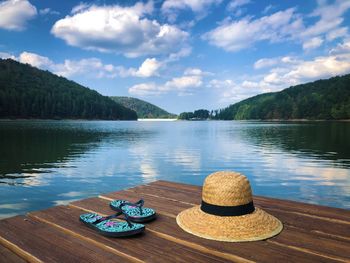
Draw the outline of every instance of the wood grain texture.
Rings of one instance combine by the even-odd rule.
[[[336,242],[328,237],[299,228],[294,227],[286,223],[285,225],[284,231],[279,235],[273,238],[274,242],[301,249],[302,250],[308,250],[312,253],[322,254],[334,258],[338,258],[342,260],[350,260],[350,253],[347,252],[350,245],[350,242],[340,240]],[[193,206],[170,200],[160,199],[153,196],[148,196],[145,198],[147,207],[147,205],[156,209],[160,213],[170,217],[175,218],[178,213],[187,208]],[[121,191],[123,192],[111,193],[101,197],[107,200],[120,199],[125,199],[133,201],[137,200],[138,196],[136,193],[128,191]],[[165,209],[166,213],[162,213]]]
[[[2,238],[0,242],[6,246],[2,239],[14,245],[12,248],[18,247],[26,252],[25,259],[31,262],[110,262],[114,262],[117,260],[123,260],[126,262],[131,262],[123,258],[115,255],[74,237],[66,234],[48,225],[28,217],[22,216],[18,216],[13,218],[5,219],[0,221],[0,235]],[[14,250],[13,252],[24,255],[20,250]]]
[[[168,210],[167,213],[173,213],[171,217],[163,214],[161,210],[158,210],[159,215],[156,221],[147,224],[147,229],[158,235],[167,239],[190,247],[204,252],[205,251],[224,258],[234,260],[231,256],[240,257],[251,261],[268,262],[274,261],[278,262],[283,260],[286,262],[295,262],[301,258],[303,259],[303,262],[345,262],[345,259],[325,253],[320,254],[318,251],[308,251],[304,248],[298,249],[289,245],[268,243],[265,241],[242,243],[234,243],[220,242],[203,239],[189,234],[185,232],[177,226],[175,219],[177,212],[182,209],[184,204],[180,203],[181,208],[177,207],[175,203],[171,207],[173,211]],[[108,206],[109,200],[98,198],[91,198],[87,200],[73,202],[71,205],[85,209],[95,211],[104,214],[108,214],[112,212]],[[162,199],[157,199],[158,206],[166,206],[168,200]],[[144,203],[152,207],[155,201],[151,201],[146,198]],[[127,190],[125,191],[122,196],[128,200]],[[121,197],[116,193],[108,195],[110,196]],[[130,194],[130,199],[134,198],[134,194]],[[189,204],[187,208],[192,207]],[[220,252],[218,255],[216,252]]]
[[[201,202],[201,187],[164,181],[157,181],[149,184],[134,187],[126,190],[104,194],[99,197],[90,198],[73,202],[67,206],[59,206],[40,211],[32,212],[25,216],[21,216],[0,220],[0,262],[94,262],[253,262],[350,262],[350,211],[346,210],[291,201],[255,196],[253,203],[283,221],[284,229],[279,235],[264,241],[236,243],[221,242],[203,239],[184,232],[176,223],[176,217],[179,212]],[[145,233],[137,236],[126,238],[107,238],[88,228],[79,221],[79,215],[88,211],[107,216],[115,212],[109,208],[109,201],[116,199],[125,199],[131,201],[136,201],[144,197],[146,207],[151,207],[156,210],[158,216],[156,220],[147,224]]]
[[[13,263],[25,263],[26,261],[13,252],[7,248],[1,245],[0,246],[0,262]]]
[[[270,198],[259,196],[254,196],[254,200],[256,204],[262,207],[270,207],[272,202],[275,209],[279,209],[286,210],[291,212],[295,212],[304,213],[308,215],[314,215],[320,217],[328,218],[332,220],[337,220],[347,222],[345,223],[350,224],[350,210],[346,210],[332,207],[323,206],[305,203],[288,200],[283,200],[274,198]],[[176,190],[185,192],[189,194],[194,194],[197,198],[201,198],[201,186],[191,185],[159,180],[148,184],[148,186],[152,186],[161,188],[167,190],[176,189]]]
[[[254,201],[255,205],[264,209],[264,210],[280,219],[283,223],[297,228],[304,229],[314,232],[324,233],[326,235],[335,237],[341,240],[346,240],[350,241],[350,217],[340,216],[342,219],[331,220],[333,218],[317,215],[315,210],[313,214],[308,214],[307,211],[299,212],[304,208],[300,208],[297,210],[293,210],[293,208],[287,209],[282,209],[281,200],[272,199],[268,202],[264,201],[262,206],[262,202],[254,197]],[[187,189],[182,188],[178,189],[178,186],[171,188],[170,183],[166,186],[155,185],[155,183],[150,183],[152,184],[138,186],[127,190],[140,195],[148,195],[162,199],[176,200],[184,204],[200,204],[201,200],[200,187],[195,187],[191,190],[189,190],[190,186],[187,186]],[[342,210],[345,215],[350,211],[339,209],[319,206],[319,210],[325,209],[333,212],[339,215]],[[287,201],[287,203],[291,202],[294,203],[294,207],[303,206],[306,204],[291,201]],[[279,206],[275,205],[275,200],[278,200]],[[314,205],[307,205],[307,207],[314,207]],[[114,194],[112,193],[106,196],[111,196]]]
[[[126,238],[110,238],[102,236],[95,231],[88,228],[78,220],[80,214],[86,213],[86,211],[72,207],[58,206],[47,210],[29,213],[29,216],[47,223],[53,227],[58,228],[62,231],[79,239],[81,239],[91,243],[103,249],[105,249],[120,256],[127,255],[134,259],[147,262],[189,262],[193,261],[198,262],[223,262],[223,260],[217,257],[207,254],[200,253],[200,252],[162,238],[146,230],[146,233],[132,237]],[[101,214],[112,214],[113,212],[109,209],[105,202],[104,205],[108,210],[98,211]],[[91,203],[95,199],[88,199],[86,203]],[[171,253],[172,257],[168,258]]]

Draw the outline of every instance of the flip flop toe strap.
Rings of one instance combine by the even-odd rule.
[[[134,203],[126,202],[125,202],[121,204],[120,204],[119,208],[122,209],[123,206],[131,206],[138,207],[140,212],[140,215],[143,215],[143,211],[142,208],[144,204],[144,200],[143,198],[138,201]]]
[[[103,222],[103,221],[111,219],[116,218],[121,215],[125,216],[123,217],[125,218],[117,218],[120,219],[125,220],[128,224],[129,227],[132,227],[133,224],[128,215],[122,211],[118,211],[118,212],[112,215],[104,217],[102,217],[99,219],[98,219],[91,224],[97,225],[99,223]]]

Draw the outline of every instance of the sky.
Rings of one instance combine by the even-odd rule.
[[[54,73],[75,81],[106,96],[132,96],[151,102],[173,113],[177,113],[204,108],[209,110],[222,108],[246,98],[262,93],[278,91],[291,86],[319,79],[350,73],[350,0],[173,0],[125,1],[99,0],[95,1],[67,0],[62,1],[22,0],[0,0],[0,58],[11,58]]]

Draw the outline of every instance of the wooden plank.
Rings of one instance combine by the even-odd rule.
[[[331,222],[336,222],[350,225],[350,211],[343,209],[335,208],[324,206],[303,203],[294,201],[277,199],[273,198],[269,198],[259,196],[255,197],[255,202],[261,207],[271,207],[271,202],[274,208],[291,212],[296,213],[301,213],[315,218],[318,217],[324,220],[327,220]]]
[[[1,245],[0,246],[0,262],[13,263],[25,263],[26,261],[13,252],[7,248]]]
[[[262,207],[271,207],[271,203],[273,203],[274,208],[279,209],[285,210],[291,212],[297,212],[315,216],[327,218],[332,221],[337,220],[343,221],[348,224],[350,224],[350,210],[310,204],[288,200],[283,200],[274,198],[270,198],[259,196],[254,196],[254,200],[256,204]],[[172,182],[166,181],[155,181],[147,185],[163,189],[169,191],[173,190],[180,191],[190,194],[194,194],[198,198],[200,198],[201,194],[202,187],[198,186],[191,185]]]
[[[332,236],[342,240],[350,240],[350,226],[347,221],[342,220],[332,221],[326,218],[315,216],[311,216],[307,214],[295,212],[291,212],[288,210],[275,208],[274,204],[271,200],[269,206],[262,207],[263,209],[282,220],[284,224],[287,224],[302,229],[307,229],[310,231],[317,232],[331,237]],[[128,189],[128,191],[131,191],[140,195],[148,195],[164,199],[177,200],[185,204],[200,204],[201,200],[201,196],[197,187],[197,191],[187,192],[182,189],[178,190],[175,188],[166,187],[168,188],[157,187],[150,185],[144,185]],[[259,207],[259,202],[254,200],[255,204]]]
[[[330,239],[326,236],[323,236],[316,233],[310,233],[310,231],[297,228],[287,225],[286,224],[283,231],[279,236],[272,238],[273,242],[282,244],[288,246],[292,246],[301,250],[307,249],[312,252],[334,258],[339,258],[343,260],[350,260],[350,255],[347,250],[350,246],[350,242],[342,241],[336,242],[332,239]],[[190,208],[192,205],[185,204],[171,200],[162,199],[151,196],[147,196],[145,205],[153,208],[165,215],[175,218],[178,213],[187,208]],[[108,200],[119,199],[125,199],[133,201],[137,200],[139,194],[129,191],[120,191],[122,192],[111,193],[101,197]],[[166,213],[162,213],[165,209]]]
[[[87,212],[73,207],[59,206],[47,210],[29,213],[29,216],[42,221],[55,227],[68,234],[102,248],[107,249],[117,254],[122,253],[129,255],[131,257],[140,261],[153,262],[224,262],[221,258],[208,254],[203,253],[187,247],[162,238],[146,230],[146,234],[128,238],[110,238],[102,236],[95,231],[86,227],[78,219],[80,214]],[[109,214],[113,213],[112,211],[108,210]]]
[[[101,249],[86,242],[66,234],[48,225],[28,217],[22,216],[17,216],[8,219],[0,220],[0,243],[9,248],[30,262],[114,262],[118,261],[126,262],[133,262],[125,258],[121,257]]]
[[[190,192],[181,190],[174,188],[168,188],[158,187],[151,185],[141,185],[139,186],[127,189],[127,191],[131,191],[137,193],[141,196],[143,195],[147,195],[164,198],[171,200],[173,200],[187,204],[199,204],[201,201],[201,193],[197,191],[194,191]]]
[[[350,262],[350,254],[349,252],[350,242],[340,240],[335,242],[333,239],[328,238],[328,236],[324,236],[289,226],[285,225],[282,233],[271,239],[267,240],[267,241],[275,244],[279,244],[292,247],[301,251],[305,250],[319,255],[323,255],[327,257],[338,259],[345,262]]]
[[[282,246],[284,245],[270,243],[263,241],[243,243],[236,243],[220,242],[208,240],[191,235],[185,232],[177,225],[174,217],[169,217],[162,214],[161,211],[157,211],[160,213],[156,221],[152,222],[147,225],[148,230],[164,238],[204,252],[211,253],[214,255],[230,260],[238,260],[235,258],[239,257],[254,261],[263,262],[346,262],[340,258],[330,257],[326,255],[319,255],[315,252],[297,249],[290,246]],[[105,214],[112,213],[108,206],[109,201],[101,198],[89,198],[91,199],[74,202],[71,205],[87,210]],[[150,204],[147,198],[146,203]]]
[[[158,197],[148,195],[144,195],[146,201],[145,206],[146,207],[150,206],[157,211],[161,211],[162,213],[163,214],[168,216],[173,217],[183,210],[193,206],[192,204],[187,204],[183,203],[173,200],[161,199]],[[101,195],[100,197],[112,201],[110,200],[119,199],[123,199],[128,200],[134,202],[138,201],[142,196],[141,196],[137,193],[130,191],[118,191],[118,192]]]

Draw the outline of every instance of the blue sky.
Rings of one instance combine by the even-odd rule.
[[[104,95],[131,96],[146,100],[175,113],[203,108],[210,109],[221,108],[251,96],[265,92],[277,91],[297,84],[328,77],[350,73],[350,0],[265,0],[196,0],[134,1],[74,1],[6,0],[0,2],[0,58],[11,58],[58,74],[97,91]]]

